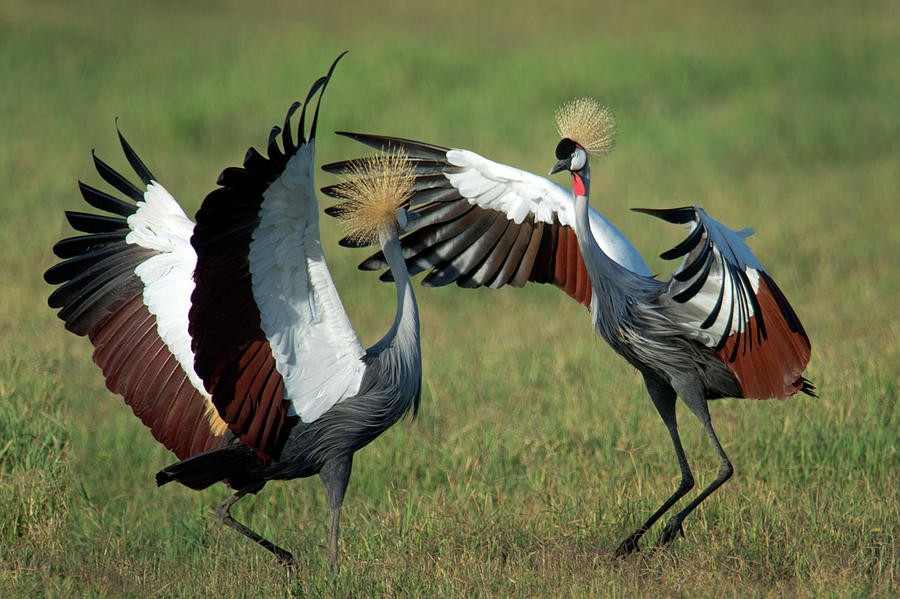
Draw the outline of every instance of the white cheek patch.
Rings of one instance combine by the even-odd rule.
[[[573,153],[572,158],[570,162],[570,171],[578,171],[582,169],[587,164],[587,159],[585,151],[579,148]]]

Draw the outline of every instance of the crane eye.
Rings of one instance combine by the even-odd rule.
[[[587,155],[585,150],[581,147],[577,147],[571,154],[570,171],[576,172],[584,168],[587,162]]]

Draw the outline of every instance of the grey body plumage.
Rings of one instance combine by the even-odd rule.
[[[659,301],[670,285],[655,278],[634,273],[609,258],[593,240],[587,209],[587,197],[575,198],[576,221],[575,230],[593,289],[590,311],[594,329],[618,353],[646,376],[655,378],[672,386],[686,386],[688,380],[700,380],[706,398],[740,396],[740,389],[734,376],[711,349],[682,335]],[[589,170],[589,166],[585,166],[581,174]],[[586,177],[589,186],[589,172]]]

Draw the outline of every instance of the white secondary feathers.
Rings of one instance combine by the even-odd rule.
[[[306,423],[315,420],[337,402],[356,393],[362,378],[364,349],[351,325],[341,302],[324,258],[319,238],[317,202],[313,185],[312,160],[313,144],[306,144],[289,160],[282,175],[266,190],[260,212],[260,225],[254,230],[249,255],[253,294],[260,313],[261,327],[269,341],[278,371],[283,376],[286,397],[291,401],[294,410]]]
[[[142,202],[138,202],[138,209],[127,221],[131,231],[126,237],[126,242],[161,252],[138,265],[135,271],[144,284],[143,300],[149,311],[156,317],[158,334],[179,363],[194,387],[209,400],[203,384],[194,367],[194,360],[188,326],[188,320],[192,294],[194,287],[193,275],[196,264],[196,254],[190,242],[194,224],[186,215],[177,202],[162,185],[154,181],[148,185]]]
[[[128,218],[128,224],[132,231],[127,235],[126,242],[136,244],[146,248],[166,252],[173,252],[186,243],[190,249],[190,237],[193,231],[194,224],[170,193],[159,183],[153,181],[147,186],[143,202],[138,202],[138,211]]]
[[[254,298],[259,309],[262,329],[270,343],[277,369],[284,379],[286,396],[292,403],[293,411],[307,422],[313,421],[338,401],[354,394],[358,390],[364,368],[362,361],[364,350],[351,326],[339,298],[322,252],[319,239],[317,205],[312,183],[312,144],[306,144],[290,159],[281,177],[266,191],[260,213],[260,226],[254,231],[249,256]],[[194,287],[193,274],[198,259],[190,241],[194,225],[171,195],[158,183],[152,182],[128,223],[132,231],[126,236],[126,242],[160,252],[139,265],[135,271],[144,284],[143,300],[157,321],[158,334],[178,361],[196,389],[210,399],[195,369],[188,321]]]
[[[445,172],[445,176],[450,182],[469,203],[504,213],[512,221],[520,225],[529,214],[533,214],[536,221],[551,224],[555,220],[566,226],[575,227],[575,214],[571,191],[548,179],[523,170],[489,160],[471,151],[455,149],[447,152],[447,160],[458,169],[453,172]],[[650,269],[634,245],[597,211],[591,208],[589,212],[592,232],[598,244],[610,258],[636,274],[651,276]]]
[[[533,214],[539,222],[552,223],[555,214],[562,225],[574,226],[574,208],[571,201],[571,194],[567,192],[563,196],[559,193],[556,184],[544,178],[522,170],[494,162],[467,150],[449,150],[446,159],[453,165],[459,168],[458,172],[445,173],[445,177],[470,203],[505,213],[509,219],[520,225],[529,213]]]

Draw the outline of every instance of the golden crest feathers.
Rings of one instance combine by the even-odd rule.
[[[381,233],[398,229],[397,212],[412,196],[415,177],[411,161],[404,153],[393,153],[366,157],[351,165],[344,179],[334,188],[335,196],[346,200],[334,206],[332,214],[340,219],[349,241],[358,246],[370,245],[379,241]]]
[[[616,127],[615,118],[611,110],[593,99],[589,98],[577,98],[564,105],[557,110],[555,118],[558,132],[561,137],[571,139],[593,154],[604,154],[609,152],[614,148]]]

